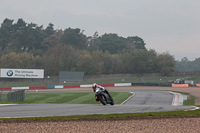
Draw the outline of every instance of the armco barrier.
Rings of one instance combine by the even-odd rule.
[[[85,85],[80,85],[81,88],[85,88],[92,87],[92,84],[89,84]]]
[[[132,86],[132,83],[115,83],[114,85],[115,87],[119,87],[122,86],[120,87],[125,86]]]
[[[92,84],[88,84],[86,85],[65,85],[49,86],[37,86],[21,87],[8,87],[0,88],[0,91],[3,90],[1,91],[6,90],[22,90],[37,89],[51,89],[66,88],[81,88],[88,87],[92,87]],[[131,83],[117,83],[115,84],[100,84],[101,86],[106,87],[122,86],[131,86]]]
[[[46,89],[46,86],[30,86],[29,89]]]
[[[169,83],[132,83],[132,86],[162,86],[171,87],[171,84]]]
[[[114,87],[114,84],[100,84],[101,86],[106,87]]]
[[[63,88],[63,85],[57,85],[59,86],[55,86],[55,89]]]
[[[0,88],[0,90],[12,90],[12,87],[3,87],[5,88]]]
[[[80,85],[64,85],[63,88],[80,88]]]
[[[22,90],[37,89],[56,89],[61,88],[59,89],[64,88],[81,88],[92,87],[92,84],[89,84],[85,85],[65,85],[49,86],[38,86],[22,87],[8,87],[0,88],[0,91],[7,90]],[[130,86],[164,86],[179,87],[189,87],[189,85],[187,84],[177,84],[161,83],[115,83],[113,84],[100,84],[101,86],[106,87],[115,87]],[[200,88],[200,84],[196,84],[197,87],[199,85]]]
[[[158,84],[156,83],[132,83],[132,86],[158,86]]]
[[[12,87],[12,90],[28,90],[30,88],[28,87]]]
[[[56,87],[54,86],[46,86],[46,89],[54,89]]]

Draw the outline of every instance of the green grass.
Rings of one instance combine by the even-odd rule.
[[[123,77],[104,78],[90,79],[92,80],[81,82],[68,82],[66,83],[52,82],[44,80],[45,81],[25,81],[27,82],[19,81],[10,81],[12,82],[2,81],[0,83],[0,87],[13,87],[36,86],[47,86],[64,85],[74,85],[87,84],[91,84],[95,82],[99,84],[103,84],[120,83],[148,83],[146,82],[153,83],[168,83],[169,80],[174,80],[180,78],[184,78],[184,76],[182,77],[163,77],[159,76],[151,77],[125,77],[121,76]],[[190,80],[194,80],[194,83],[199,83],[200,79],[198,76],[192,76],[191,75]]]
[[[38,93],[34,92],[36,93],[25,93],[25,102],[23,103],[36,103],[36,104],[44,103],[65,104],[101,104],[100,102],[96,102],[93,92],[54,92],[46,93],[44,92]],[[115,103],[116,104],[120,104],[126,100],[126,99],[132,95],[131,93],[125,92],[110,92],[110,94],[112,97]],[[2,97],[2,101],[0,102],[1,104],[5,104],[9,102],[7,102],[6,94],[3,94]],[[14,103],[16,102],[11,102]],[[10,101],[9,103],[11,103]]]
[[[48,103],[65,104],[98,104],[101,102],[96,102],[94,95],[92,92],[65,92],[59,93],[61,92],[58,92],[54,93],[26,93],[25,96],[25,103]],[[126,92],[110,92],[110,93],[114,100],[115,104],[119,104],[123,102],[125,100],[130,96],[133,94]]]
[[[183,103],[183,105],[187,105],[185,106],[190,105],[195,105],[195,101],[196,97],[189,94],[190,93],[178,92],[184,95],[187,95],[187,101],[186,99]]]
[[[187,100],[185,101],[184,101],[183,105],[194,105],[195,103],[195,97],[190,95],[189,95]]]
[[[48,103],[67,104],[100,104],[100,102],[96,102],[94,98],[94,94],[91,92],[62,92],[46,93],[44,92],[38,93],[34,92],[36,93],[25,93],[25,102],[23,103]],[[114,100],[115,104],[120,104],[133,94],[126,92],[110,92],[110,93]],[[184,101],[183,105],[194,105],[195,103],[195,97],[189,94],[189,93],[173,91],[175,92],[183,94],[188,96],[188,99]],[[6,104],[7,103],[6,100],[6,94],[2,94],[2,100],[0,103]]]
[[[186,92],[172,91],[178,93],[179,93],[183,95],[187,95],[187,99],[183,102],[183,105],[188,106],[195,105],[195,99],[197,99],[193,96]]]
[[[29,121],[38,121],[49,120],[47,121],[58,120],[77,119],[87,119],[116,118],[134,118],[147,117],[152,116],[150,117],[159,116],[169,117],[174,116],[200,116],[200,110],[198,109],[199,110],[187,111],[178,111],[162,112],[158,112],[138,113],[132,113],[112,114],[106,114],[84,115],[64,116],[42,117],[19,118],[0,118],[1,123],[2,122],[7,121],[24,121],[22,120]],[[66,103],[71,104],[69,103],[77,104],[82,103],[91,104],[95,104],[100,103],[95,101],[93,93],[89,92],[67,92],[63,93],[26,93],[26,103]],[[126,92],[110,92],[110,93],[115,101],[116,104],[119,104],[133,94]],[[195,97],[190,96],[188,105],[191,105],[195,99]],[[182,93],[181,91],[182,94],[189,95],[188,93]],[[79,96],[79,98],[76,97]]]

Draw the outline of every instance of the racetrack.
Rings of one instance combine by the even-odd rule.
[[[152,86],[131,86],[129,87],[109,87],[105,88],[108,89],[110,91],[126,91],[143,90],[160,90],[165,91],[165,90],[169,91],[173,91],[184,92],[191,94],[193,97],[194,95],[196,99],[195,100],[195,104],[196,106],[200,106],[200,87],[184,87],[186,88],[178,87],[168,87]],[[84,91],[88,90],[86,91],[91,91],[91,88],[75,88],[71,89],[56,89],[59,91]],[[43,91],[55,91],[52,89],[48,89],[50,90],[40,90]]]
[[[195,116],[195,117],[189,116],[191,117],[154,117],[136,118],[114,119],[101,119],[79,120],[69,120],[47,121],[49,120],[43,121],[27,121],[18,123],[17,121],[9,122],[0,122],[0,132],[8,133],[13,132],[27,132],[31,133],[40,132],[47,132],[51,133],[60,132],[64,132],[75,133],[73,132],[89,133],[116,132],[120,132],[133,133],[131,132],[140,133],[146,132],[151,133],[169,133],[174,132],[178,133],[187,132],[191,132],[196,133],[200,132],[200,127],[199,125],[200,117]],[[109,87],[108,90],[117,91],[121,90],[123,91],[146,90],[170,90],[188,92],[196,97],[198,101],[199,98],[200,88],[195,87],[189,88],[185,88],[157,87]],[[119,106],[123,107],[128,105],[102,106],[104,105],[93,105],[100,107],[96,109],[105,109],[107,108],[115,110]],[[91,88],[75,88],[73,89],[61,89],[58,91],[91,91]],[[4,106],[0,107],[1,111],[13,111],[8,113],[16,112],[11,108],[16,106],[14,105],[12,106]],[[148,110],[152,105],[129,105],[130,106],[134,106],[140,110],[139,107],[145,106],[148,107],[144,110]],[[33,107],[31,108],[26,108],[27,105],[23,105],[25,110],[34,112],[34,105],[28,105]],[[164,105],[167,107],[181,107],[183,106],[178,106]],[[54,111],[53,109],[52,112],[56,111],[56,106]],[[67,108],[62,108],[66,111]],[[48,110],[44,105],[43,109],[45,108]],[[51,89],[50,91],[56,91]],[[152,95],[149,92],[148,95]],[[75,107],[74,109],[80,109]],[[44,91],[43,89],[39,91]],[[35,113],[39,113],[39,111]],[[150,98],[147,99],[150,100]],[[75,105],[70,105],[73,106]]]
[[[0,118],[15,117],[30,117],[49,116],[62,116],[77,115],[98,114],[106,114],[127,113],[148,112],[162,112],[166,111],[185,110],[190,110],[195,108],[192,106],[172,106],[173,101],[174,99],[174,95],[168,91],[152,91],[136,90],[134,91],[128,91],[135,93],[135,95],[131,97],[125,102],[121,105],[113,105],[115,106],[108,105],[104,106],[100,104],[21,104],[6,106],[0,106]],[[122,90],[120,91],[124,91],[126,90]]]

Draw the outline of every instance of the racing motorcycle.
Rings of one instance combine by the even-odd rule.
[[[114,101],[111,96],[108,92],[107,90],[103,90],[102,88],[96,88],[95,93],[95,95],[102,104],[105,105],[107,104],[114,105]]]

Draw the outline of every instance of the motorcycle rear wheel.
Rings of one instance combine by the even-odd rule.
[[[114,105],[114,101],[111,101],[110,105]]]
[[[109,103],[110,105],[114,105],[114,101],[110,94],[108,93],[106,94],[108,95],[110,102]]]
[[[110,105],[114,105],[114,101],[110,95],[111,104],[110,102]]]

